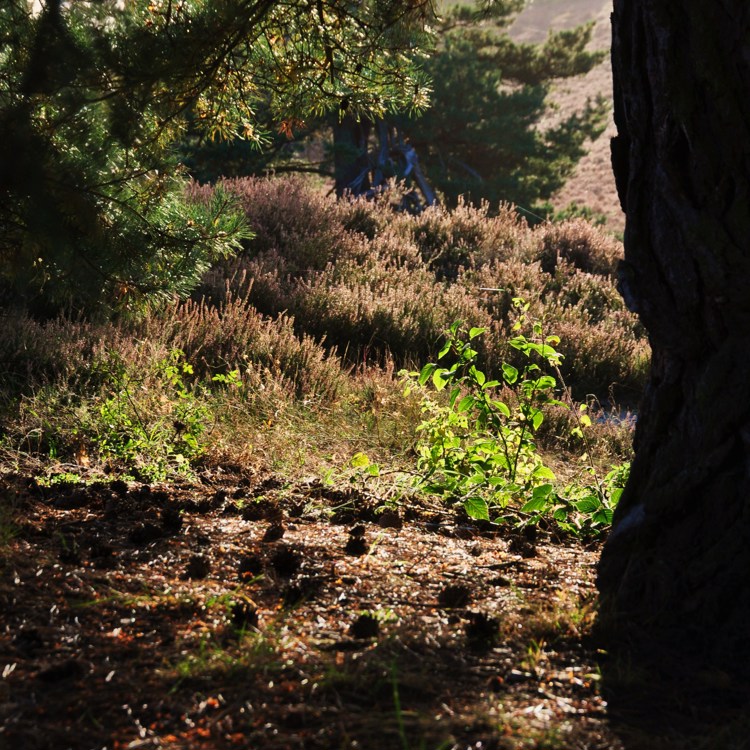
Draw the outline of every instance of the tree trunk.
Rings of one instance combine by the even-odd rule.
[[[348,115],[333,124],[334,150],[335,190],[337,197],[341,197],[348,191],[352,191],[356,194],[364,193],[369,187],[369,139],[372,126],[370,121],[364,118],[359,120]]]
[[[640,316],[649,333],[653,354],[650,378],[639,413],[631,476],[602,556],[599,573],[603,620],[618,634],[634,628],[658,642],[674,644],[748,672],[750,648],[750,212],[750,3],[746,0],[614,0],[613,59],[617,136],[612,143],[612,156],[620,198],[627,217],[621,287],[626,301]]]

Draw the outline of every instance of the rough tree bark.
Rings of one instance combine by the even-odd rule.
[[[626,301],[638,312],[649,333],[653,352],[650,378],[639,413],[632,472],[599,566],[603,617],[618,631],[648,628],[648,638],[681,646],[750,672],[750,662],[737,657],[750,652],[750,4],[747,0],[712,0],[710,10],[704,0],[615,0],[612,21],[617,135],[611,151],[620,197],[627,219],[621,288]]]

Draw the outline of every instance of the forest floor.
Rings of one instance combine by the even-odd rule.
[[[0,493],[17,518],[11,528],[6,515],[0,558],[0,748],[31,750],[171,748],[363,749],[686,748],[683,723],[675,743],[655,730],[620,731],[602,694],[602,657],[591,636],[595,618],[594,571],[599,549],[536,530],[524,532],[479,525],[427,506],[382,510],[379,502],[354,486],[339,490],[312,481],[288,485],[277,479],[217,469],[204,472],[199,483],[162,487],[122,482],[47,487],[12,475],[0,480]],[[654,703],[644,713],[653,719],[662,715]]]
[[[20,517],[1,554],[0,600],[4,621],[0,639],[0,746],[27,750],[117,748],[506,748],[620,748],[607,724],[596,651],[587,638],[595,615],[593,583],[596,548],[556,541],[539,533],[497,532],[423,507],[375,513],[378,502],[355,489],[338,490],[313,483],[288,486],[271,477],[264,480],[216,470],[203,476],[202,485],[161,487],[126,483],[41,487],[34,480],[5,479],[2,491]]]

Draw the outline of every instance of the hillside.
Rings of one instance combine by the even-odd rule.
[[[618,232],[624,229],[624,217],[620,208],[610,164],[609,142],[616,132],[611,117],[606,131],[591,147],[590,152],[579,162],[575,175],[555,197],[554,204],[560,209],[572,202],[587,206],[608,217],[608,228]],[[533,0],[512,26],[511,34],[517,41],[538,42],[544,39],[550,29],[560,29],[592,21],[596,22],[593,40],[593,47],[600,50],[610,45],[609,16],[612,4],[607,0]],[[586,99],[602,95],[611,99],[612,83],[611,62],[608,58],[583,78],[560,82],[556,88],[555,99],[561,114],[580,108]]]

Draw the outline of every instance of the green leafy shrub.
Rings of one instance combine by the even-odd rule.
[[[447,403],[439,403],[427,390],[423,394],[422,408],[427,418],[418,426],[417,463],[421,489],[439,495],[452,504],[461,503],[472,518],[489,519],[491,509],[496,513],[510,505],[517,506],[530,492],[535,498],[551,494],[554,474],[542,461],[537,451],[533,436],[544,420],[543,405],[560,403],[553,393],[557,385],[554,377],[541,371],[539,364],[531,360],[532,356],[549,365],[558,365],[561,356],[553,347],[560,341],[554,336],[545,336],[539,323],[534,323],[532,340],[519,333],[510,343],[529,360],[521,370],[507,363],[502,366],[502,380],[490,380],[476,367],[477,350],[472,347],[472,341],[485,332],[481,327],[464,331],[457,322],[448,330],[446,343],[438,355],[438,361],[450,355],[454,361],[448,368],[430,362],[418,373],[409,373],[406,378],[424,389],[429,382],[437,393],[448,392]],[[512,400],[502,398],[502,388],[512,390],[516,398]],[[526,306],[518,299],[518,306]]]
[[[102,459],[120,462],[140,476],[152,480],[162,480],[174,474],[190,473],[190,464],[204,453],[205,447],[204,437],[209,425],[210,415],[201,386],[189,386],[185,379],[193,375],[193,367],[185,360],[183,351],[174,348],[166,358],[154,362],[150,371],[142,374],[133,373],[121,359],[113,356],[107,367],[108,392],[95,409],[89,412],[93,418],[81,428],[82,435],[88,436]]]
[[[442,498],[450,506],[460,505],[470,517],[481,520],[509,521],[533,526],[548,517],[562,530],[580,535],[596,533],[609,527],[627,470],[613,470],[600,482],[588,455],[584,454],[588,483],[571,483],[561,491],[555,489],[556,474],[545,464],[537,448],[536,435],[545,419],[545,411],[553,406],[569,409],[572,404],[557,397],[564,385],[558,381],[562,356],[555,348],[561,343],[557,335],[548,335],[539,321],[532,321],[530,338],[521,332],[530,305],[517,298],[513,302],[520,314],[509,345],[522,354],[526,362],[521,369],[503,362],[501,379],[491,380],[476,366],[478,352],[473,343],[486,332],[481,327],[467,330],[455,322],[447,332],[445,343],[437,358],[453,360],[449,366],[429,362],[418,372],[405,372],[408,393],[415,388],[420,390],[424,419],[417,428],[417,489]],[[578,406],[570,433],[583,440],[592,423],[585,405]]]

